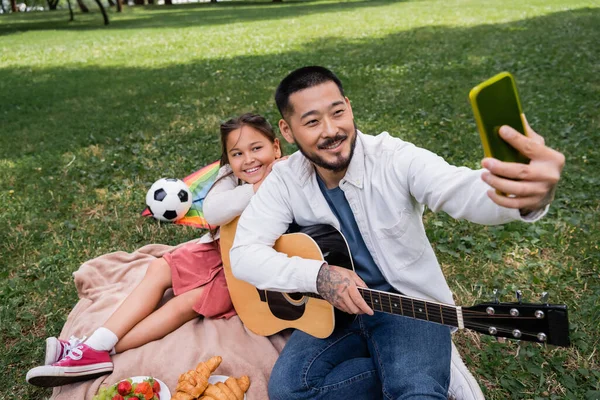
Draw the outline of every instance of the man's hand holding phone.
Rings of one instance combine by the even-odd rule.
[[[488,195],[494,202],[503,207],[519,209],[523,215],[543,208],[553,200],[556,186],[565,163],[565,156],[561,153],[546,146],[543,137],[537,134],[523,117],[526,127],[526,136],[506,125],[502,126],[499,131],[501,138],[531,160],[528,164],[509,162],[503,162],[494,158],[484,158],[481,165],[490,172],[483,172],[482,179],[494,189],[488,190]],[[508,193],[507,197],[497,192]]]

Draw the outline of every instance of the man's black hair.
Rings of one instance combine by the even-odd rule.
[[[275,99],[279,112],[283,118],[290,114],[293,110],[289,100],[291,94],[309,88],[331,81],[335,83],[339,89],[343,97],[344,95],[342,84],[338,77],[332,72],[326,68],[319,66],[307,66],[295,70],[285,77],[278,86],[275,95]]]

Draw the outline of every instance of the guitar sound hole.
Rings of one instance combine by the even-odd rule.
[[[301,300],[304,297],[302,293],[288,293],[288,295],[292,300],[297,301]]]

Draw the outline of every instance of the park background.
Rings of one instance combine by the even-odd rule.
[[[484,227],[426,211],[426,228],[459,306],[489,300],[497,287],[503,301],[514,301],[514,290],[522,289],[526,300],[536,301],[543,290],[550,292],[550,302],[569,305],[572,346],[568,349],[514,341],[501,342],[467,331],[454,335],[463,357],[489,399],[600,399],[599,343],[600,321],[599,229],[600,155],[600,2],[588,0],[477,0],[228,2],[171,5],[124,6],[122,14],[105,4],[111,25],[105,26],[94,2],[88,3],[91,13],[76,12],[72,23],[63,0],[56,11],[23,12],[0,15],[0,341],[3,347],[0,365],[0,399],[40,399],[49,397],[51,391],[26,385],[25,372],[43,361],[44,337],[57,335],[77,299],[71,273],[88,259],[117,250],[132,251],[148,243],[177,244],[201,235],[193,228],[164,224],[140,217],[147,188],[160,177],[183,177],[219,157],[218,123],[248,110],[265,114],[274,125],[279,120],[272,94],[281,77],[299,66],[317,64],[331,68],[343,81],[361,131],[372,134],[384,131],[436,152],[451,163],[477,168],[483,153],[468,100],[469,89],[504,69],[515,75],[523,107],[532,127],[546,138],[547,144],[565,153],[567,162],[555,200],[547,217],[535,224],[512,223],[504,226]]]

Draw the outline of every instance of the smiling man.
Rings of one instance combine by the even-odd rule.
[[[262,289],[290,292],[315,292],[342,311],[359,315],[351,325],[338,329],[327,339],[318,339],[297,330],[293,333],[274,367],[269,385],[269,397],[273,399],[446,399],[449,384],[451,344],[449,327],[382,313],[373,313],[359,293],[358,287],[367,287],[445,303],[453,303],[452,295],[425,232],[422,217],[425,205],[435,212],[444,211],[453,217],[483,224],[500,224],[515,220],[534,221],[546,213],[564,164],[564,155],[544,146],[543,139],[528,126],[527,138],[506,126],[500,132],[504,139],[531,159],[528,165],[505,163],[491,159],[483,159],[484,171],[450,165],[432,153],[384,133],[375,136],[365,135],[356,129],[351,105],[338,78],[324,67],[304,67],[290,73],[277,88],[275,99],[282,117],[278,125],[286,141],[297,145],[300,151],[275,167],[240,218],[236,235],[230,255],[234,275]],[[292,257],[277,252],[271,247],[293,221],[300,225],[330,224],[343,232],[352,253],[356,272],[318,261]],[[507,197],[498,195],[494,189],[514,195]]]

